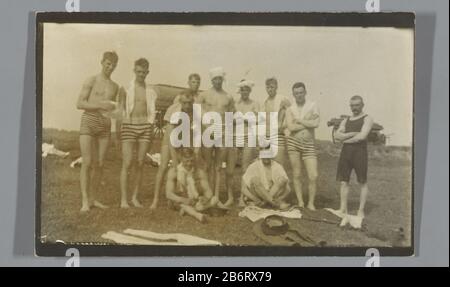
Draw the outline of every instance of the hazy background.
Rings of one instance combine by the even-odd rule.
[[[187,76],[194,71],[202,76],[201,90],[210,87],[208,72],[211,67],[223,66],[227,73],[224,89],[236,96],[236,85],[249,70],[247,77],[257,84],[252,91],[251,97],[261,102],[267,97],[264,82],[267,77],[276,76],[279,82],[279,93],[291,97],[291,86],[296,80],[306,83],[309,99],[318,102],[321,114],[321,124],[316,133],[318,139],[330,139],[331,129],[326,126],[327,121],[342,114],[350,114],[348,103],[350,96],[357,94],[363,96],[366,104],[365,111],[385,127],[385,134],[393,134],[388,141],[388,145],[412,145],[413,59],[413,29],[381,28],[325,27],[215,26],[91,24],[48,24],[44,25],[43,126],[69,130],[78,130],[81,112],[75,106],[82,84],[86,78],[99,72],[102,52],[115,49],[119,56],[119,63],[111,78],[121,85],[127,85],[133,78],[133,61],[140,57],[146,57],[150,63],[150,73],[147,79],[149,83],[186,86]]]

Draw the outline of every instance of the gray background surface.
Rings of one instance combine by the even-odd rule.
[[[66,0],[20,1],[7,0],[0,2],[1,68],[0,85],[1,89],[0,122],[2,134],[0,138],[1,148],[0,180],[1,184],[0,199],[0,266],[64,266],[66,258],[36,258],[34,253],[35,147],[35,120],[34,11],[64,11]],[[381,258],[381,266],[424,266],[449,265],[448,130],[448,83],[449,79],[448,60],[448,1],[380,0],[382,11],[410,11],[416,13],[416,108],[415,119],[416,123],[415,140],[416,156],[415,170],[416,174],[415,189],[415,233],[416,255],[412,257],[398,258]],[[159,12],[213,11],[254,12],[289,11],[306,12],[310,11],[323,12],[354,11],[365,12],[365,0],[360,0],[256,1],[248,0],[232,1],[182,0],[176,1],[168,0],[148,1],[130,0],[126,1],[112,0],[81,0],[81,11],[126,11]],[[276,257],[267,258],[255,257],[240,258],[216,257],[179,258],[81,258],[81,266],[261,266],[364,266],[366,257],[290,257],[286,258]]]

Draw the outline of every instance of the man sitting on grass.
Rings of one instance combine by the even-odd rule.
[[[181,151],[181,162],[176,166],[171,167],[167,175],[166,192],[166,196],[169,201],[170,205],[180,210],[180,214],[187,213],[203,223],[205,216],[200,212],[204,211],[210,207],[217,205],[219,199],[215,198],[209,185],[207,176],[205,171],[201,168],[199,163],[195,161],[194,150],[187,148],[183,148]]]
[[[260,158],[249,165],[242,178],[242,182],[241,191],[244,196],[244,201],[260,207],[269,207],[284,210],[290,207],[290,204],[285,201],[290,192],[289,181],[286,173],[282,165],[270,158],[265,158],[263,153],[260,153]],[[261,148],[261,151],[266,151],[270,152],[270,146],[265,148]]]

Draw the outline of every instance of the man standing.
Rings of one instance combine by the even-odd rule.
[[[315,130],[319,124],[319,111],[315,103],[306,99],[307,92],[304,83],[298,82],[293,85],[292,92],[296,102],[286,110],[286,122],[289,133],[287,140],[287,149],[292,169],[293,177],[293,184],[300,208],[304,206],[303,195],[302,196],[301,167],[303,162],[308,178],[308,182],[309,194],[307,208],[315,211],[314,201],[316,192],[316,182],[318,174],[317,159],[315,147]]]
[[[352,111],[352,116],[342,121],[336,133],[335,138],[343,143],[337,170],[337,181],[341,182],[340,191],[340,212],[344,214],[348,214],[347,205],[347,200],[349,189],[350,174],[354,168],[357,180],[361,187],[360,203],[357,215],[364,218],[364,208],[369,190],[367,184],[368,157],[367,146],[367,138],[372,128],[373,124],[372,118],[363,112],[364,103],[362,96],[356,95],[350,99],[350,107]]]
[[[80,131],[80,147],[82,159],[82,164],[80,174],[80,182],[82,198],[82,203],[81,212],[87,212],[91,207],[105,208],[107,207],[95,199],[95,194],[98,190],[102,177],[104,161],[109,144],[111,132],[111,119],[104,115],[112,111],[116,108],[116,98],[118,91],[118,86],[115,82],[111,80],[111,75],[117,65],[118,59],[118,55],[114,52],[105,52],[101,61],[102,69],[101,73],[86,80],[83,86],[77,102],[77,108],[84,111],[81,118]]]
[[[188,88],[193,96],[194,103],[198,101],[199,92],[199,88],[201,83],[201,79],[200,75],[196,73],[193,73],[188,76],[188,84],[189,88]],[[175,104],[179,102],[180,94],[176,96],[173,101],[173,104]]]
[[[204,159],[208,166],[207,170],[213,173],[210,175],[211,185],[214,189],[214,195],[219,198],[220,183],[222,164],[223,160],[227,158],[226,153],[226,148],[223,147],[224,141],[224,134],[225,128],[224,124],[225,120],[225,112],[234,112],[234,102],[232,96],[227,93],[222,87],[225,75],[225,73],[222,67],[218,67],[210,70],[210,76],[212,84],[212,88],[200,94],[198,102],[202,105],[202,113],[213,112],[220,114],[222,124],[213,123],[207,127],[217,131],[217,133],[221,135],[220,138],[212,139],[216,142],[218,141],[222,143],[222,147],[215,146],[209,147],[202,147]],[[228,192],[228,198],[225,204],[227,207],[233,203],[233,195],[230,189],[227,188]],[[233,172],[227,172],[227,184],[231,184],[232,180]]]
[[[246,170],[249,165],[256,157],[256,153],[257,151],[256,146],[249,146],[249,133],[253,134],[256,139],[257,134],[254,131],[255,122],[249,122],[245,116],[246,115],[253,114],[256,121],[260,107],[257,101],[250,98],[250,96],[254,83],[248,80],[243,80],[238,84],[240,97],[235,104],[236,112],[240,112],[244,116],[242,120],[239,124],[242,125],[243,130],[243,134],[238,132],[236,127],[235,136],[236,142],[236,146],[242,149],[242,162],[241,164],[242,170]],[[238,126],[238,123],[235,124]]]
[[[128,177],[133,161],[133,154],[135,150],[137,155],[136,174],[136,182],[131,201],[135,207],[143,207],[138,199],[138,194],[142,186],[142,176],[145,157],[150,145],[153,134],[153,126],[156,113],[155,107],[155,103],[157,95],[153,88],[146,83],[145,80],[149,72],[149,62],[145,58],[141,58],[135,61],[134,70],[135,78],[131,83],[127,90],[121,89],[120,93],[121,105],[123,109],[123,120],[121,130],[122,154],[122,166],[120,178],[121,192],[121,199],[120,208],[129,208],[127,199]]]
[[[244,172],[250,164],[256,157],[257,147],[249,142],[249,134],[253,135],[256,141],[256,131],[255,133],[256,122],[251,122],[245,115],[253,115],[255,120],[257,120],[258,113],[260,109],[259,103],[249,97],[255,82],[247,80],[243,80],[238,83],[240,97],[235,104],[236,113],[241,113],[242,119],[235,119],[235,143],[238,148],[234,148],[233,156],[237,159],[238,157],[238,151],[242,151],[241,163],[241,167]],[[242,192],[239,201],[239,206],[244,207],[243,195]]]
[[[172,158],[173,163],[176,159],[176,154],[170,143],[170,134],[174,126],[170,122],[170,118],[173,113],[179,111],[186,111],[186,102],[190,100],[190,110],[192,110],[192,101],[196,102],[198,98],[199,90],[201,79],[199,75],[195,73],[189,75],[188,80],[188,88],[187,92],[193,96],[191,97],[186,97],[186,91],[184,91],[179,95],[176,96],[172,105],[167,110],[163,119],[163,125],[164,133],[160,151],[161,157],[161,161],[156,175],[153,201],[150,207],[152,209],[156,209],[159,201],[159,196],[163,183],[163,179],[169,167],[169,162]]]
[[[285,118],[286,110],[291,104],[289,99],[277,93],[278,86],[278,82],[276,78],[273,77],[266,80],[266,89],[268,96],[264,102],[264,111],[266,114],[266,126],[267,128],[271,127],[269,119],[270,119],[269,112],[278,112],[278,133],[275,135],[271,135],[269,130],[266,131],[267,135],[270,135],[271,144],[277,145],[278,151],[274,159],[279,162],[282,166],[286,166],[286,159],[287,155],[286,148],[286,141],[285,134],[284,130],[286,129],[285,122]]]

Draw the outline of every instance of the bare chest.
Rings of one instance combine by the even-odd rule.
[[[236,104],[236,110],[243,113],[244,114],[248,112],[259,112],[256,109],[255,105],[252,103],[254,102],[246,103],[241,102],[241,103]]]
[[[265,103],[265,111],[268,112],[278,112],[277,106],[276,108],[275,106],[275,101],[271,99],[268,99]]]
[[[114,99],[117,91],[115,86],[111,81],[107,81],[97,80],[94,85],[92,89],[89,97],[89,101],[115,100]]]
[[[215,94],[210,94],[206,95],[204,102],[209,111],[218,111],[216,112],[224,111],[229,104],[230,100],[227,95],[226,93],[222,94],[218,93],[213,93]]]
[[[144,87],[136,87],[135,90],[135,96],[134,100],[136,105],[146,105],[146,91]]]

